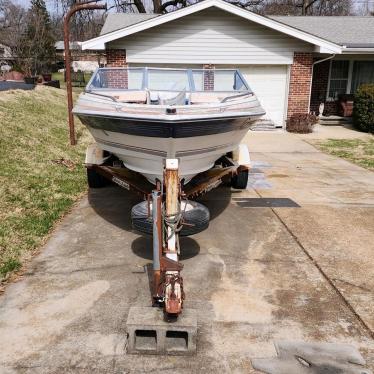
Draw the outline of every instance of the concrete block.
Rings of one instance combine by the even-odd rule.
[[[197,324],[196,311],[192,309],[183,309],[183,311],[176,321],[172,322],[165,322],[162,309],[150,307],[132,307],[129,312],[127,320],[128,344],[127,349],[127,353],[132,354],[178,355],[192,355],[196,353]]]

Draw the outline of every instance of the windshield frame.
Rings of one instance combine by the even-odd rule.
[[[232,68],[212,69],[192,68],[188,69],[176,68],[148,67],[104,67],[100,68],[97,68],[86,85],[85,91],[89,92],[98,90],[103,91],[138,91],[143,90],[166,92],[181,92],[181,90],[165,89],[153,89],[148,87],[149,78],[148,75],[149,71],[155,70],[160,71],[185,71],[187,74],[189,85],[189,89],[184,90],[187,92],[197,92],[201,93],[214,92],[233,92],[237,93],[246,92],[253,93],[248,83],[241,73],[239,69]],[[195,81],[193,77],[194,72],[200,72],[205,73],[210,71],[214,72],[229,71],[233,72],[233,77],[237,74],[242,82],[245,89],[235,90],[197,90],[195,86]],[[136,89],[99,87],[91,86],[93,83],[97,75],[102,71],[109,71],[112,70],[125,70],[130,71],[132,70],[143,71],[142,86]]]

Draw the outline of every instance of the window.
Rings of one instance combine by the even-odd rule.
[[[128,69],[128,87],[126,87],[130,90],[138,90],[142,89],[143,81],[143,69]]]
[[[374,83],[374,61],[364,61],[342,60],[331,60],[330,77],[327,99],[337,99],[340,94],[354,94],[362,84],[370,83]]]
[[[338,99],[338,95],[347,93],[347,89],[349,77],[349,65],[350,65],[349,61],[343,60],[332,60],[331,63],[330,77],[328,98]]]
[[[148,69],[148,88],[151,90],[164,90],[177,91],[190,90],[188,75],[186,70],[166,70]]]
[[[374,61],[355,61],[354,63],[352,81],[351,89],[351,93],[355,93],[359,87],[363,84],[370,83],[374,83]]]
[[[235,91],[245,91],[249,90],[246,84],[237,70],[225,70],[207,69],[203,70],[192,70],[192,76],[194,81],[195,91],[201,91],[210,90],[226,92]]]
[[[90,84],[89,89],[119,89],[140,90],[142,89],[143,83],[144,70],[141,68],[132,68],[128,69],[124,68],[100,68],[93,76]]]
[[[229,70],[227,71],[216,71],[214,79],[214,90],[219,91],[233,91],[246,90],[246,87],[243,81],[240,76],[236,71]]]

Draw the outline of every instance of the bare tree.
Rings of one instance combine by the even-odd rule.
[[[13,49],[18,45],[19,37],[23,33],[26,16],[26,10],[20,6],[15,4],[10,0],[0,0],[0,42],[8,46]]]
[[[362,0],[358,5],[356,12],[357,15],[366,16],[374,16],[374,3],[371,1],[373,0]]]
[[[259,12],[264,14],[283,15],[347,15],[351,13],[352,7],[352,0],[268,0],[262,3],[262,6]]]

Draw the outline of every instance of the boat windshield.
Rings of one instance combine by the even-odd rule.
[[[239,70],[235,69],[172,69],[150,68],[98,68],[87,85],[87,91],[98,90],[144,90],[167,91],[191,91],[207,91],[230,92],[252,92]]]

